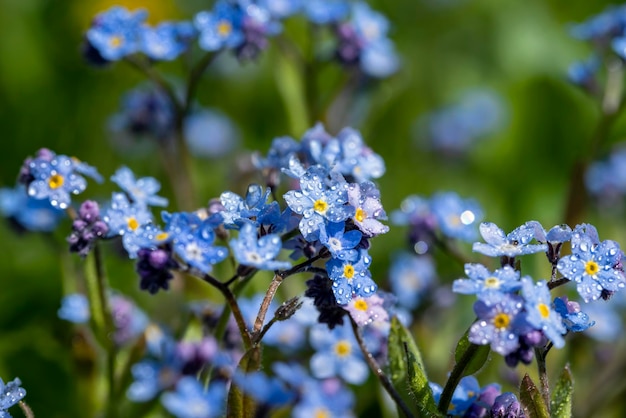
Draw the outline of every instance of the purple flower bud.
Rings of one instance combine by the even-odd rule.
[[[98,219],[100,214],[99,210],[99,206],[97,202],[88,200],[81,204],[79,211],[79,217],[87,222],[93,222]]]
[[[151,251],[148,257],[150,265],[156,269],[162,268],[166,266],[168,262],[170,257],[166,251],[160,249],[156,249],[158,250]]]
[[[493,405],[491,409],[491,417],[498,418],[516,418],[525,417],[524,413],[521,406],[519,402],[514,394],[510,392],[506,392],[496,398]]]

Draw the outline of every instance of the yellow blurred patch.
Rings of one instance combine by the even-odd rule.
[[[131,11],[139,9],[145,9],[148,13],[148,23],[155,25],[162,21],[174,21],[191,19],[191,16],[185,16],[172,0],[153,0],[149,2],[137,0],[96,0],[94,1],[75,2],[74,14],[78,22],[86,28],[96,15],[116,5],[124,7]]]

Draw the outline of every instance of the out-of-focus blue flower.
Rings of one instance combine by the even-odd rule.
[[[242,29],[243,12],[239,6],[224,0],[219,0],[215,5],[211,12],[207,11],[200,12],[195,16],[194,23],[199,32],[199,44],[201,48],[207,51],[216,51],[225,48],[235,48],[241,45],[244,41],[244,36]]]
[[[616,268],[622,257],[622,253],[618,243],[609,239],[600,243],[596,242],[597,233],[594,228],[590,236],[580,225],[575,228],[571,241],[572,247],[572,254],[561,258],[557,265],[559,272],[569,279],[577,283],[577,291],[586,302],[600,298],[608,299],[612,294],[625,286],[626,279],[623,272]]]
[[[258,0],[258,4],[262,7],[269,11],[272,16],[279,19],[283,19],[292,15],[300,11],[305,0]]]
[[[459,239],[470,242],[474,240],[477,236],[476,225],[482,220],[483,216],[482,211],[478,203],[472,199],[463,199],[457,194],[453,192],[442,192],[434,194],[431,200],[431,207],[432,213],[436,216],[438,224],[441,230],[446,236]]]
[[[302,392],[302,396],[294,407],[292,413],[294,418],[307,418],[317,416],[323,416],[342,418],[352,418],[356,415],[352,412],[355,402],[353,393],[338,379],[328,379],[321,381],[309,379]]]
[[[150,139],[165,140],[171,138],[174,132],[175,116],[174,104],[171,101],[163,92],[151,85],[142,85],[124,94],[122,100],[120,112],[110,117],[109,126],[112,132],[117,136],[124,134],[128,136],[141,138],[146,136]]]
[[[358,252],[354,249],[359,243],[362,237],[362,233],[360,231],[356,230],[345,231],[345,222],[335,223],[330,221],[326,226],[320,230],[320,241],[330,252],[333,258],[340,259],[348,259],[353,260],[358,256]]]
[[[89,302],[86,296],[82,294],[77,293],[71,294],[64,297],[61,302],[61,306],[57,313],[59,318],[74,323],[80,324],[88,322],[91,316]]]
[[[367,365],[363,359],[356,340],[349,325],[337,326],[330,331],[325,325],[319,325],[311,328],[310,338],[311,344],[317,352],[311,357],[310,364],[311,373],[317,378],[322,379],[333,377],[340,377],[348,383],[357,384],[361,384],[367,379],[369,372]]]
[[[5,384],[3,380],[0,377],[0,412],[1,416],[9,418],[11,417],[6,410],[15,405],[24,398],[26,394],[26,390],[21,387],[22,383],[20,379],[16,378],[12,381]]]
[[[257,401],[264,404],[272,406],[278,406],[285,405],[293,401],[296,396],[295,392],[287,388],[282,381],[274,377],[269,377],[262,372],[255,372],[247,373],[236,372],[233,377],[233,381],[239,388]]]
[[[530,278],[526,277],[522,279],[522,294],[525,300],[526,318],[527,322],[536,329],[541,330],[546,337],[550,339],[556,348],[562,348],[565,343],[563,336],[567,330],[563,324],[561,316],[554,311],[551,305],[551,296],[550,291],[545,281],[540,281],[534,284]]]
[[[489,222],[485,222],[480,225],[480,232],[486,243],[473,243],[473,251],[478,252],[493,257],[498,257],[502,256],[513,257],[540,252],[544,252],[548,249],[546,244],[529,244],[535,236],[535,226],[532,221],[519,227],[507,235],[496,224]]]
[[[205,392],[203,384],[193,377],[184,377],[177,383],[175,392],[168,392],[162,395],[161,402],[166,409],[177,418],[215,418],[223,415],[226,392],[226,387],[222,384],[218,382],[213,382]]]
[[[147,206],[167,206],[168,202],[167,198],[155,195],[161,188],[160,182],[152,177],[145,177],[136,179],[134,173],[128,167],[120,167],[110,179],[119,186],[132,199],[132,203]]]
[[[373,237],[388,232],[389,227],[381,223],[379,219],[383,220],[387,219],[386,213],[380,201],[380,194],[378,189],[374,183],[368,181],[360,184],[353,183],[348,186],[348,203],[355,208],[355,213],[352,218],[356,226],[368,237]]]
[[[626,147],[615,148],[606,160],[595,161],[590,165],[585,174],[585,184],[590,193],[598,197],[596,200],[599,205],[613,206],[617,204],[621,204],[623,197],[626,193]]]
[[[225,114],[213,109],[204,109],[191,113],[185,120],[184,124],[185,139],[191,153],[197,157],[208,158],[219,158],[231,152],[240,143],[240,135],[234,123]]]
[[[561,315],[564,325],[568,331],[575,332],[579,332],[584,331],[594,325],[596,321],[591,321],[588,315],[580,310],[580,304],[574,301],[568,301],[567,297],[558,297],[553,300],[555,311]]]
[[[314,24],[323,25],[334,23],[346,18],[350,9],[349,3],[344,0],[307,0],[304,4],[304,12],[307,18]]]
[[[347,191],[348,184],[341,178],[336,177],[329,180],[327,171],[320,166],[311,166],[300,179],[300,190],[291,190],[284,195],[284,199],[293,212],[303,216],[299,226],[301,232],[308,241],[319,239],[319,230],[326,220],[333,222],[342,222],[354,214],[354,207],[346,205],[348,200]]]
[[[453,154],[458,155],[466,151],[483,139],[499,131],[505,126],[508,112],[503,98],[494,91],[486,89],[478,89],[465,92],[455,103],[440,109],[431,112],[419,118],[416,125],[416,139],[423,141],[431,148]]]
[[[273,171],[278,174],[282,168],[287,168],[291,159],[301,150],[301,145],[297,141],[290,137],[278,137],[273,139],[272,143],[265,158],[257,154],[253,156],[253,163],[258,170]]]
[[[115,331],[113,335],[113,339],[118,346],[124,345],[135,339],[145,331],[149,323],[148,317],[141,309],[137,307],[133,301],[119,294],[114,294],[109,298],[111,314]]]
[[[584,61],[578,61],[573,63],[568,67],[567,74],[568,80],[573,84],[594,92],[598,88],[596,79],[597,73],[600,67],[600,62],[597,56],[593,55],[590,58]]]
[[[605,42],[613,37],[622,35],[626,24],[626,7],[622,6],[612,6],[607,8],[602,12],[593,16],[586,21],[572,26],[570,30],[571,35],[575,38],[582,40],[601,42]]]
[[[436,278],[436,274],[432,257],[424,255],[418,256],[404,252],[394,256],[389,273],[389,278],[392,292],[396,297],[399,304],[404,307],[409,309],[413,309],[417,307],[427,289],[431,287]]]
[[[36,158],[30,161],[28,165],[30,180],[27,184],[27,192],[29,196],[35,199],[48,199],[51,205],[60,209],[66,209],[71,202],[71,194],[78,194],[84,191],[87,185],[85,178],[79,175],[85,172],[96,175],[96,181],[100,177],[95,170],[86,170],[87,165],[64,155],[55,155],[50,159]]]
[[[522,323],[524,320],[522,312],[523,304],[522,298],[516,295],[506,294],[491,294],[489,299],[475,301],[474,310],[479,320],[471,326],[468,337],[470,342],[480,345],[490,344],[492,350],[504,356],[515,351],[519,345],[519,338],[520,334],[525,328]]]
[[[193,26],[190,22],[163,22],[155,27],[146,26],[142,28],[141,35],[141,51],[149,57],[155,60],[162,60],[169,61],[173,60],[186,51],[192,38],[195,36],[195,30]]]
[[[352,299],[353,295],[365,297],[369,297],[377,291],[377,285],[372,279],[368,269],[371,262],[371,258],[366,250],[360,250],[358,257],[352,260],[331,259],[326,263],[326,267],[329,277],[333,281],[332,288],[338,304],[343,305],[347,304]]]
[[[271,234],[265,235],[259,238],[257,228],[251,224],[246,223],[241,227],[238,237],[230,241],[230,247],[235,258],[240,264],[263,270],[271,270],[286,269],[290,267],[292,263],[274,260],[282,248],[282,242],[279,236],[275,234]]]
[[[129,201],[125,194],[121,193],[113,193],[110,205],[104,212],[103,221],[109,226],[109,236],[114,236],[118,235],[122,236],[122,242],[124,247],[128,253],[130,258],[136,258],[139,249],[144,239],[140,232],[142,232],[141,227],[146,225],[152,223],[152,215],[144,205],[134,204]]]
[[[614,303],[604,303],[598,302],[596,303],[590,303],[585,305],[585,313],[588,315],[589,319],[594,325],[584,330],[584,334],[598,341],[609,342],[615,342],[623,336],[624,329],[622,317],[622,313],[617,311]]]
[[[491,272],[483,265],[475,263],[469,263],[465,265],[465,273],[469,279],[458,279],[454,281],[452,288],[454,292],[465,294],[477,294],[478,298],[492,292],[512,293],[518,290],[523,286],[520,280],[520,273],[509,266],[504,267]]]
[[[123,7],[115,6],[108,10],[97,15],[94,19],[90,28],[85,35],[90,45],[94,47],[105,60],[112,61],[117,61],[140,50],[141,44],[141,40],[142,26],[147,17],[147,12],[142,9],[132,12]]]
[[[0,189],[0,213],[5,217],[16,222],[18,226],[27,230],[35,232],[50,232],[55,230],[61,220],[66,216],[64,211],[57,207],[52,206],[49,200],[41,200],[29,197],[23,185],[17,185],[14,189],[4,188]]]
[[[337,170],[345,176],[353,178],[355,182],[359,183],[382,177],[385,171],[385,165],[383,159],[364,143],[363,139],[360,133],[354,129],[348,127],[341,130],[338,134],[336,139],[338,148],[333,165],[333,169]],[[332,157],[329,156],[335,153],[330,150],[335,146],[333,141],[324,150],[325,154],[329,154],[327,160],[332,161]]]

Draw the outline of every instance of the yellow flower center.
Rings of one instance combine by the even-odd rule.
[[[314,202],[314,203],[313,207],[316,213],[324,214],[328,209],[328,203],[323,200],[319,199]]]
[[[169,234],[165,232],[158,233],[155,237],[156,240],[160,241],[164,240],[168,238]]]
[[[355,272],[354,267],[350,264],[348,264],[344,266],[343,275],[348,279],[352,279],[354,276]]]
[[[48,183],[49,187],[52,189],[56,189],[64,185],[64,178],[62,175],[58,174],[54,174],[49,178]]]
[[[340,357],[344,357],[350,354],[351,350],[351,345],[348,341],[342,340],[341,340],[335,344],[335,353]]]
[[[510,316],[505,313],[499,313],[494,317],[493,322],[494,326],[499,330],[501,330],[507,328],[510,322]]]
[[[489,277],[484,281],[485,287],[492,289],[499,288],[500,282],[501,281],[497,278],[492,276],[493,277]]]
[[[120,47],[121,46],[123,42],[123,38],[119,36],[114,36],[110,39],[109,43],[111,47],[116,48]]]
[[[542,318],[548,318],[550,314],[550,310],[548,306],[546,304],[542,303],[541,302],[538,306],[538,309]]]
[[[133,217],[131,217],[127,219],[127,224],[128,228],[132,231],[135,231],[139,226],[139,222]]]
[[[230,22],[223,20],[218,24],[217,29],[218,34],[222,37],[226,37],[230,34],[232,30],[232,26]]]
[[[585,266],[585,270],[586,274],[592,276],[598,273],[599,269],[599,268],[598,264],[594,261],[591,260],[586,262]]]
[[[356,211],[355,216],[356,217],[354,217],[357,222],[363,222],[367,217],[367,215],[363,209],[359,208]]]
[[[330,418],[331,415],[330,414],[326,408],[323,408],[319,407],[321,408],[316,408],[314,412],[313,418]]]
[[[354,308],[361,311],[367,311],[368,307],[368,306],[367,302],[363,299],[357,299],[354,304]]]

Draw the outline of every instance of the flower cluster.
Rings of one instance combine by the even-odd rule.
[[[548,339],[551,347],[562,348],[565,343],[563,336],[569,331],[583,331],[593,324],[577,303],[558,298],[552,299],[550,290],[558,285],[572,281],[576,283],[578,292],[585,302],[601,298],[606,299],[625,285],[626,281],[621,266],[622,253],[618,244],[610,240],[600,242],[595,227],[586,224],[578,225],[573,231],[566,226],[558,225],[546,232],[537,221],[529,221],[507,235],[493,223],[481,223],[480,232],[487,243],[474,243],[473,250],[492,257],[500,257],[502,268],[491,271],[481,264],[465,264],[466,277],[455,281],[453,287],[454,292],[476,295],[478,300],[473,305],[477,320],[469,329],[469,341],[479,345],[490,345],[491,349],[505,357],[508,365],[515,366],[519,361],[528,364],[533,360],[534,347],[544,347]],[[553,276],[550,281],[542,280],[536,282],[529,276],[523,276],[515,269],[517,256],[544,251],[553,268]],[[572,254],[565,256],[560,255],[561,245],[570,241]],[[556,276],[557,272],[563,276],[559,280]],[[539,244],[531,244],[534,239]]]
[[[364,74],[374,77],[386,77],[397,71],[399,63],[393,44],[387,36],[389,25],[387,19],[362,2],[351,3],[345,0],[325,1],[316,0],[304,2],[297,0],[283,1],[261,0],[218,0],[212,9],[198,12],[191,21],[175,22],[164,21],[155,26],[147,25],[147,12],[143,9],[131,11],[117,5],[96,16],[85,35],[84,55],[92,64],[101,65],[124,59],[133,59],[137,55],[142,55],[153,61],[172,61],[187,51],[196,43],[201,49],[210,53],[229,49],[241,60],[255,59],[268,45],[268,39],[282,33],[284,19],[302,13],[313,25],[330,27],[336,38],[336,55],[339,61],[345,64],[357,64]]]

